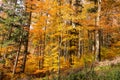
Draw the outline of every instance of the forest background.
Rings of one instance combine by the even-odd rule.
[[[59,80],[61,76],[65,76],[72,68],[72,71],[76,70],[81,69],[86,66],[95,66],[99,61],[103,61],[107,59],[111,60],[112,59],[120,55],[120,0],[0,0],[0,72],[1,78],[6,75],[5,79],[13,78],[14,79],[28,75],[38,77],[43,77],[53,75],[57,76]]]

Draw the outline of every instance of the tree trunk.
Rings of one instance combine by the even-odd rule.
[[[62,42],[63,30],[62,32],[63,28],[63,26],[61,32],[60,37],[58,37],[59,44],[59,48],[58,59],[58,80],[60,80],[60,64],[61,66],[60,61],[61,50]],[[61,19],[61,10],[60,8],[58,13],[60,18]],[[58,0],[58,6],[59,6],[63,5],[61,4],[61,0]],[[59,24],[60,26],[61,22],[60,20]]]
[[[20,42],[18,46],[19,47],[17,53],[14,66],[13,69],[13,75],[14,75],[17,67],[18,61],[19,56],[21,49],[22,40],[20,38]]]
[[[26,37],[25,43],[24,47],[25,46],[24,54],[23,63],[23,68],[22,72],[25,72],[26,59],[27,58],[28,50],[29,37],[29,33],[31,22],[32,11],[31,13],[30,11],[29,16],[28,25],[26,26],[27,28],[27,32],[25,37]]]
[[[101,6],[101,0],[98,0],[98,6],[97,4],[98,8],[96,20],[95,27],[96,25],[95,38],[95,42],[96,40],[95,47],[95,59],[96,61],[100,61],[101,60],[100,49],[100,43],[99,34],[99,30],[98,30],[100,25],[99,22],[100,22],[100,18]]]

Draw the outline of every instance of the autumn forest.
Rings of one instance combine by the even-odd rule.
[[[0,80],[119,80],[120,78],[120,0],[0,0]]]

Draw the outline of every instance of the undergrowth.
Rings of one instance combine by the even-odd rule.
[[[120,64],[112,66],[106,66],[109,68],[107,69],[103,67],[101,67],[99,71],[97,71],[93,69],[88,70],[84,69],[85,70],[80,71],[77,73],[68,75],[67,77],[61,78],[61,80],[120,80]]]

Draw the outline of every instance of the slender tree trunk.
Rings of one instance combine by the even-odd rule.
[[[81,39],[80,34],[80,27],[79,29],[78,40],[78,57],[81,57],[80,49],[81,47],[81,42],[80,37]]]
[[[23,68],[22,72],[25,72],[26,59],[27,58],[28,50],[29,37],[29,33],[31,22],[32,11],[31,13],[30,11],[29,16],[28,25],[26,26],[27,28],[27,32],[25,37],[26,37],[25,43],[24,47],[25,46],[24,54],[23,63]]]
[[[91,40],[92,42],[91,35],[91,31],[88,30],[87,33],[88,31],[88,44],[89,42],[88,47],[88,53],[91,53]]]
[[[95,38],[96,43],[95,48],[96,46],[95,53],[95,59],[96,61],[100,61],[101,60],[100,49],[100,45],[99,32],[98,28],[99,29],[98,27],[100,26],[99,21],[100,23],[100,19],[101,5],[101,0],[98,0],[97,4],[98,3],[97,7],[98,5],[97,17],[96,18],[96,22],[95,27],[96,25]]]
[[[2,37],[0,49],[0,56],[1,54],[4,42],[5,36],[4,32],[3,34],[1,34]]]
[[[19,47],[17,53],[14,66],[13,69],[13,75],[14,75],[17,67],[19,55],[21,50],[22,39],[21,41],[21,38],[18,46]]]
[[[63,30],[62,32],[63,28],[63,26],[61,32],[60,37],[58,37],[59,41],[58,39],[59,43],[59,47],[58,60],[58,80],[60,80],[60,60],[61,50],[62,42]],[[61,9],[59,9],[59,14],[58,12],[60,19],[61,20],[62,20],[61,15]],[[63,5],[61,4],[61,0],[58,0],[58,6],[59,6]],[[60,20],[59,25],[60,27],[61,22]]]
[[[39,56],[42,56],[43,58],[42,53],[43,55],[42,50],[42,42],[43,44],[42,39],[42,32],[41,35],[39,43]],[[39,69],[43,68],[43,60],[39,60],[39,64],[38,62],[39,66]]]
[[[46,26],[45,26],[44,39],[44,50],[43,55],[42,53],[43,58],[41,62],[43,65],[44,60],[44,56],[46,47],[46,42],[47,30],[46,32],[47,28]],[[44,66],[40,67],[43,68],[43,67]]]

